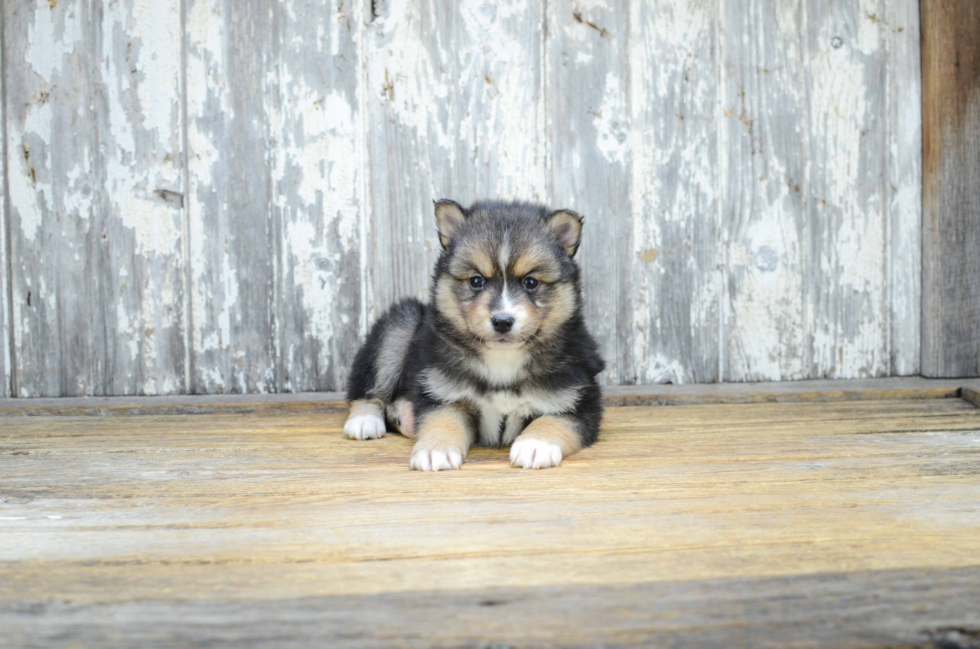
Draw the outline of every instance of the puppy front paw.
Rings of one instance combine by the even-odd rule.
[[[522,437],[515,440],[511,447],[510,454],[510,461],[514,467],[529,469],[537,469],[555,467],[559,466],[563,457],[561,447],[556,444],[538,439]]]
[[[410,467],[415,470],[428,471],[434,471],[458,469],[465,460],[465,450],[448,445],[441,445],[433,446],[419,440],[414,446],[410,456]]]
[[[363,414],[359,415],[353,415],[348,418],[344,426],[344,432],[347,437],[351,439],[362,440],[379,439],[385,436],[386,432],[385,421],[380,417],[373,414]]]

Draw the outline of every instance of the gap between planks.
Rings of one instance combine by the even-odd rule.
[[[980,379],[929,379],[917,377],[860,380],[824,380],[760,383],[731,383],[675,385],[617,386],[603,388],[605,405],[609,407],[630,406],[670,406],[800,402],[816,402],[961,398],[980,408]],[[346,412],[347,405],[342,392],[318,392],[314,393],[187,395],[151,397],[109,397],[0,399],[0,416],[152,416],[218,414],[270,414],[330,412]]]

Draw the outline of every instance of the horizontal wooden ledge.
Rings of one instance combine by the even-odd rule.
[[[789,382],[622,386],[604,387],[604,400],[607,406],[660,406],[811,402],[961,398],[980,408],[980,379],[930,379],[919,377],[846,380],[814,380]],[[0,399],[0,416],[154,416],[216,414],[291,414],[344,412],[347,408],[343,393],[337,392],[310,393],[207,395],[10,399]]]

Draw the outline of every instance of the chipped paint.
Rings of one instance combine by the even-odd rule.
[[[119,0],[94,13],[86,2],[39,0],[3,7],[9,26],[7,96],[6,124],[8,193],[0,218],[9,221],[12,275],[3,277],[0,332],[13,338],[0,357],[0,376],[15,368],[19,396],[340,389],[366,326],[395,298],[424,294],[439,247],[431,223],[431,200],[521,197],[576,209],[587,217],[581,253],[587,316],[609,364],[604,383],[763,380],[908,374],[918,371],[921,183],[917,3],[849,0],[824,11],[818,2],[580,0],[575,6],[531,0],[391,1],[369,5],[366,0],[187,0],[183,20],[180,0]]]

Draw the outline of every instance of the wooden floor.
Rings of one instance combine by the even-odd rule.
[[[340,435],[345,413],[298,406],[270,411],[157,416],[6,416],[0,423],[0,646],[216,645],[335,646],[538,646],[575,645],[715,646],[975,647],[980,638],[980,408],[951,394],[946,398],[608,408],[600,443],[566,460],[558,470],[526,471],[509,468],[506,450],[475,449],[461,471],[427,474],[407,470],[411,441],[394,434],[374,442],[351,442]]]

